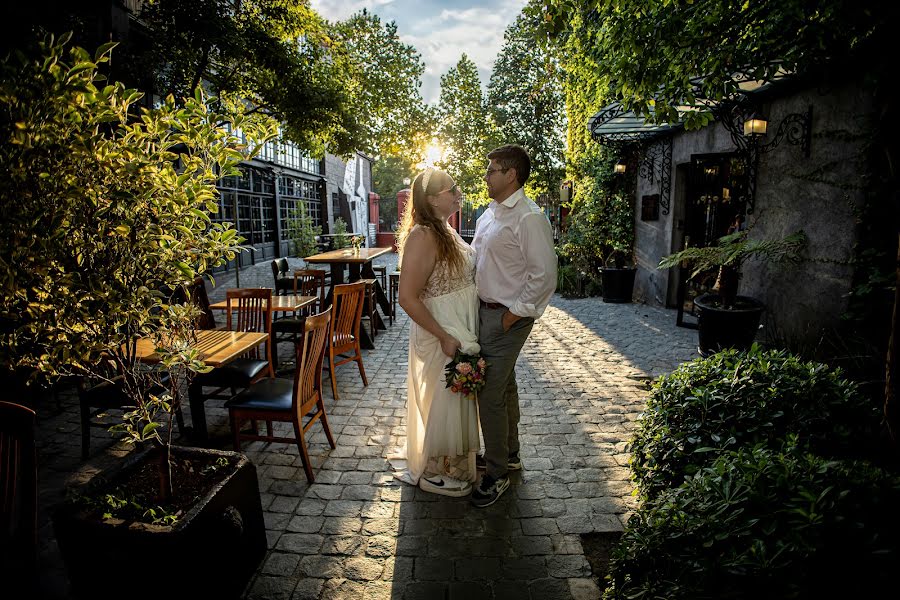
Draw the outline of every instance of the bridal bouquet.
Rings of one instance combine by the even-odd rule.
[[[457,393],[461,393],[466,397],[474,399],[485,384],[485,374],[487,363],[480,355],[465,354],[457,350],[455,357],[445,366],[446,380],[446,387]]]

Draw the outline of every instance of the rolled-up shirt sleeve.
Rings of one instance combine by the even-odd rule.
[[[526,265],[525,272],[525,283],[521,293],[509,309],[513,314],[525,317],[539,318],[547,307],[556,289],[557,281],[557,261],[550,224],[543,213],[530,213],[523,216],[519,224],[518,235]]]

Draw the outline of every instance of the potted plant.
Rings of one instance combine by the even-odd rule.
[[[67,504],[53,514],[56,535],[76,593],[91,597],[109,597],[134,588],[136,571],[158,565],[195,565],[189,589],[232,593],[251,576],[267,545],[254,466],[239,453],[181,449],[172,445],[173,412],[191,374],[206,369],[191,344],[192,325],[200,310],[185,298],[196,275],[233,258],[240,239],[231,225],[211,221],[217,210],[215,181],[236,172],[236,165],[250,153],[221,125],[228,124],[260,143],[275,134],[269,119],[246,119],[240,106],[219,99],[220,112],[212,112],[201,93],[178,106],[170,96],[154,110],[136,108],[141,94],[118,83],[107,84],[97,68],[108,62],[113,43],[102,46],[93,57],[81,48],[66,49],[68,35],[41,43],[42,56],[10,55],[0,62],[2,92],[0,96],[0,156],[6,175],[0,185],[0,211],[5,233],[0,242],[0,286],[0,360],[6,373],[29,373],[32,381],[70,375],[90,376],[119,387],[133,404],[115,428],[144,449],[104,485],[95,480],[82,502]],[[152,338],[162,358],[161,369],[148,369],[135,358],[138,338]],[[186,484],[202,484],[211,475],[211,488]]]
[[[350,238],[348,234],[347,224],[340,216],[334,219],[334,235],[332,243],[334,249],[342,249],[347,247],[350,243]]]
[[[312,219],[307,212],[305,203],[298,201],[298,206],[291,211],[289,220],[287,222],[287,236],[293,243],[293,252],[295,257],[302,258],[318,253],[319,249],[318,241],[321,234],[321,227],[313,225]]]
[[[636,270],[632,258],[634,239],[634,217],[629,195],[611,174],[613,158],[599,155],[588,157],[587,174],[580,179],[575,191],[567,227],[560,244],[559,253],[575,268],[577,273],[591,281],[601,281],[602,297],[604,302],[631,302]],[[581,284],[579,288],[588,287]]]
[[[703,294],[693,301],[698,313],[699,350],[703,357],[725,348],[748,349],[754,341],[764,307],[758,300],[737,294],[741,265],[748,260],[765,260],[774,262],[798,260],[807,240],[805,233],[801,230],[780,240],[760,240],[749,237],[749,229],[742,229],[722,237],[713,246],[688,248],[663,258],[658,265],[659,269],[670,268],[684,263],[693,269],[690,278],[710,270],[718,270],[718,278],[714,288],[718,293]]]

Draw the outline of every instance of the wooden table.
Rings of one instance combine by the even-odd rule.
[[[267,340],[269,334],[254,332],[242,332],[223,330],[196,330],[196,347],[200,352],[200,358],[209,366],[215,368],[226,365],[240,356]],[[194,437],[200,443],[208,441],[208,433],[206,423],[204,402],[202,397],[196,399],[189,388],[189,399]],[[141,361],[150,364],[158,363],[160,359],[152,340],[148,338],[142,338],[137,341],[136,358]]]
[[[269,306],[269,310],[273,312],[294,312],[315,303],[318,298],[315,296],[289,295],[273,295],[271,304]],[[227,300],[223,300],[210,305],[210,309],[221,310],[227,310]],[[237,306],[235,301],[234,306]]]
[[[330,304],[334,286],[344,283],[343,271],[344,267],[348,267],[349,275],[348,282],[352,283],[362,278],[376,279],[375,287],[376,299],[384,314],[389,314],[390,308],[390,303],[372,267],[372,261],[376,258],[394,250],[390,247],[382,248],[361,248],[358,254],[351,249],[335,250],[303,258],[305,262],[311,264],[329,264],[331,271],[331,285],[326,304]],[[362,347],[371,349],[375,346],[365,330],[361,328],[360,335]],[[375,311],[376,328],[387,330],[379,313]]]
[[[207,365],[215,368],[225,365],[254,347],[264,342],[268,337],[267,333],[247,332],[239,332],[223,330],[198,330],[194,332],[197,338],[196,348],[200,350],[200,357]],[[160,357],[155,353],[156,348],[152,340],[148,338],[142,338],[137,341],[136,358],[144,363],[153,364],[160,362]]]

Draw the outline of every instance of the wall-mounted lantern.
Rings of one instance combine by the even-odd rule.
[[[768,123],[766,119],[756,113],[745,121],[743,125],[744,136],[750,137],[753,136],[764,136],[767,131],[767,127]]]
[[[619,160],[614,167],[614,173],[617,175],[621,175],[626,173],[627,167],[627,163],[623,160]]]

